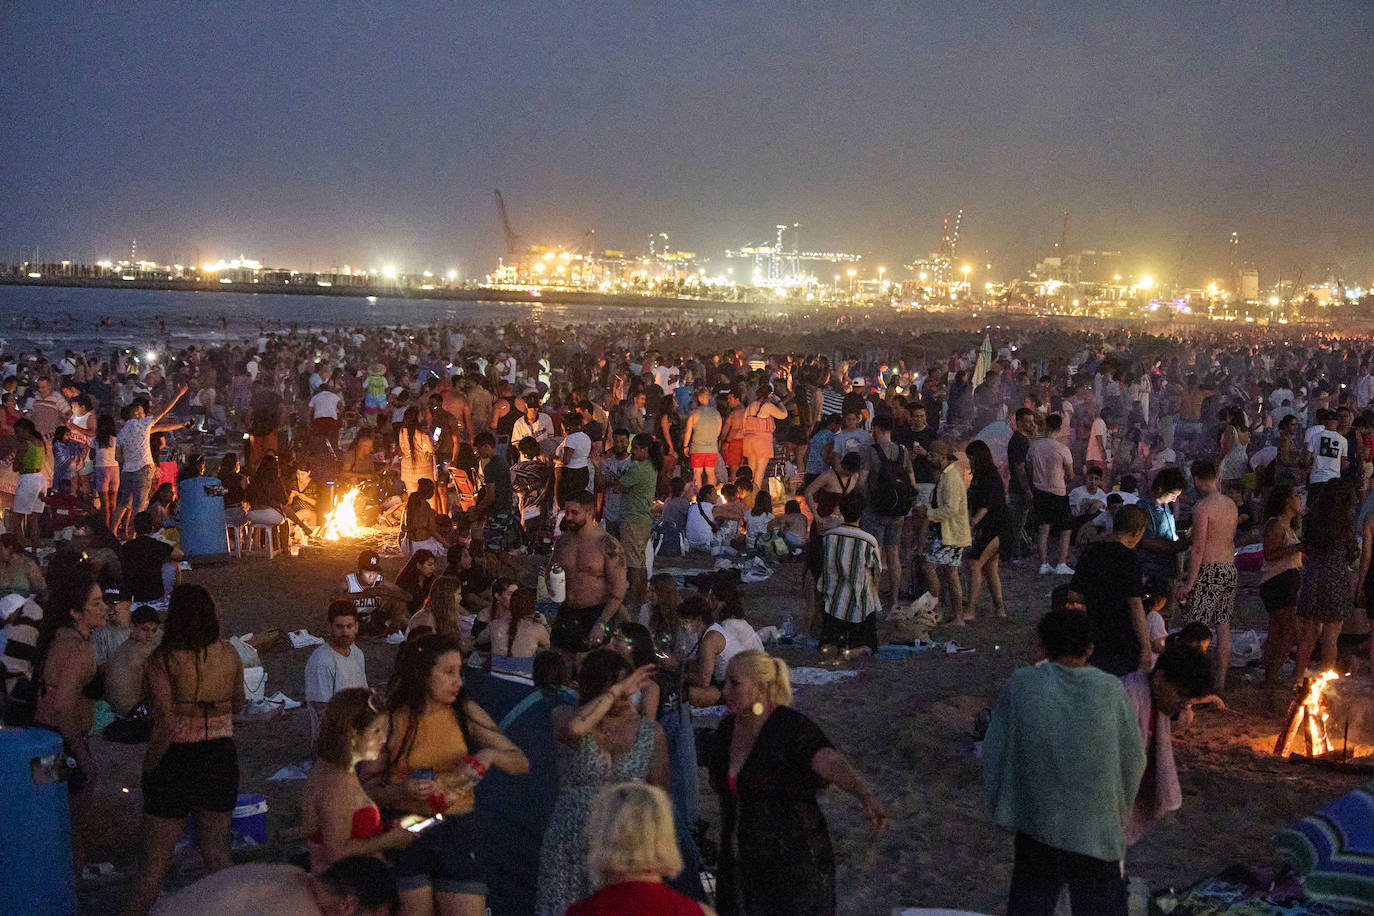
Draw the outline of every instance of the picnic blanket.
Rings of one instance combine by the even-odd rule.
[[[1333,801],[1316,814],[1302,819],[1293,827],[1280,831],[1275,840],[1279,857],[1304,876],[1308,896],[1315,900],[1361,912],[1374,913],[1374,781]]]

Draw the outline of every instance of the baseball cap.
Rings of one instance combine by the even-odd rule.
[[[358,571],[375,571],[380,572],[380,560],[378,554],[374,551],[364,551],[359,555],[358,564]]]
[[[851,385],[854,387],[861,387],[865,385],[866,381],[863,377],[859,377],[852,380]]]

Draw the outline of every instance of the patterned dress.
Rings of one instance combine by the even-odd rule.
[[[592,734],[586,734],[576,746],[559,745],[558,752],[559,791],[542,842],[537,882],[536,916],[562,916],[570,905],[595,891],[586,868],[588,845],[583,832],[593,801],[602,787],[628,781],[643,782],[647,775],[654,748],[654,720],[643,717],[631,748],[614,761],[600,747]]]
[[[1304,556],[1296,614],[1301,618],[1310,618],[1326,623],[1342,622],[1354,604],[1354,579],[1348,559],[1353,550],[1353,535],[1339,539],[1330,549],[1308,548]]]

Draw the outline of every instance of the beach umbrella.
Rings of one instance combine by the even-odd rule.
[[[1008,443],[1014,431],[1006,420],[997,420],[984,427],[975,437],[987,444],[996,463],[1000,465],[1006,463]]]

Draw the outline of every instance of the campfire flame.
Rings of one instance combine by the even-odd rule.
[[[1328,684],[1339,676],[1335,670],[1329,670],[1312,680],[1310,688],[1302,703],[1305,712],[1312,757],[1328,753],[1332,748],[1326,726],[1330,715],[1323,699],[1323,694]]]
[[[336,541],[342,538],[353,538],[364,534],[363,530],[359,525],[355,504],[360,494],[359,489],[355,487],[346,492],[339,500],[334,509],[327,514],[320,534],[325,540]]]

